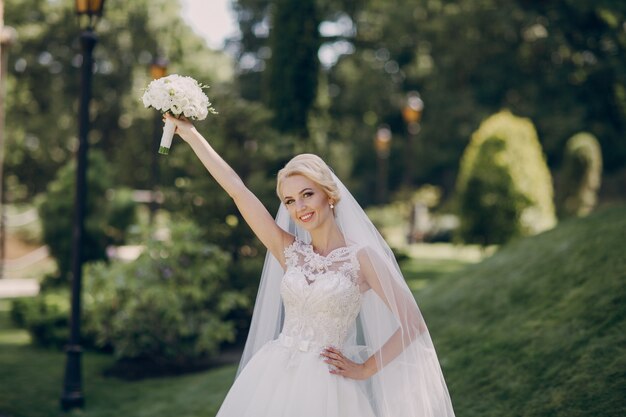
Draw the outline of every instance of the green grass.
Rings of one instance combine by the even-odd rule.
[[[402,263],[401,267],[406,281],[409,287],[419,300],[420,291],[425,289],[430,285],[449,274],[458,271],[470,263],[470,262],[452,259],[416,259],[412,258]]]
[[[489,259],[437,280],[417,295],[434,340],[458,417],[543,416],[567,417],[590,416],[614,417],[626,415],[626,208],[620,207],[596,213],[589,218],[566,221],[557,228],[537,236],[512,242]]]
[[[61,412],[59,405],[66,356],[60,352],[35,348],[28,346],[29,337],[25,331],[12,328],[8,318],[9,301],[0,299],[0,386],[0,415],[14,417],[53,417],[57,416],[114,417],[124,416],[135,417],[175,416],[180,417],[211,417],[215,415],[234,377],[236,366],[229,366],[204,372],[177,377],[161,378],[130,382],[102,376],[104,369],[113,364],[112,356],[88,352],[83,355],[83,383],[86,406],[84,411],[77,411],[67,414]]]

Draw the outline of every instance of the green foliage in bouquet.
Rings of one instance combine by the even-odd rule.
[[[503,243],[515,235],[534,234],[552,227],[555,223],[554,207],[552,201],[552,179],[544,159],[534,126],[530,120],[519,118],[506,111],[502,111],[483,122],[478,130],[474,133],[461,161],[460,173],[457,181],[458,207],[461,220],[459,235],[464,241],[485,244]]]
[[[114,184],[112,171],[103,154],[96,150],[92,150],[89,155],[87,183],[86,215],[83,253],[85,261],[100,260],[106,259],[106,246],[113,244],[124,243],[127,229],[135,221],[135,204],[132,199],[131,191],[127,189],[111,190]],[[55,179],[49,183],[45,197],[40,202],[38,207],[42,225],[43,240],[48,246],[58,265],[58,277],[64,280],[71,269],[72,247],[72,229],[74,209],[75,163],[71,161],[59,170]]]
[[[560,217],[579,216],[586,216],[591,212],[596,204],[598,191],[600,187],[602,174],[602,154],[599,142],[592,134],[583,132],[572,136],[567,142],[560,177],[560,192],[558,193],[557,206]]]
[[[102,347],[112,347],[117,359],[140,359],[162,364],[173,364],[186,365],[211,356],[217,353],[221,343],[234,340],[235,330],[233,322],[224,319],[232,310],[248,304],[248,298],[236,291],[229,289],[227,271],[230,261],[230,257],[216,246],[204,243],[197,225],[189,221],[180,221],[172,225],[170,238],[165,241],[150,240],[144,251],[137,260],[131,263],[114,262],[108,265],[104,263],[93,263],[87,270],[85,284],[85,300],[87,321],[93,324],[97,346]]]

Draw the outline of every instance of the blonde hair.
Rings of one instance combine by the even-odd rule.
[[[283,195],[281,191],[281,187],[284,179],[294,175],[301,175],[314,182],[321,187],[334,204],[338,203],[340,199],[340,194],[337,185],[333,179],[331,170],[328,166],[319,156],[312,154],[301,154],[292,158],[277,174],[277,180],[276,193],[282,201]]]

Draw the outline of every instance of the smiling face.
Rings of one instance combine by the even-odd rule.
[[[310,230],[314,229],[328,220],[333,218],[333,213],[330,204],[332,201],[324,191],[317,183],[302,175],[293,175],[283,179],[282,186],[283,203],[287,208],[292,219],[300,226],[306,230]]]

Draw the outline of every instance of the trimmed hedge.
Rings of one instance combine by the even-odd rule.
[[[463,155],[457,182],[458,206],[461,222],[459,234],[463,241],[485,244],[504,243],[513,236],[534,234],[553,227],[557,221],[554,212],[552,178],[545,161],[535,128],[529,119],[519,118],[507,111],[502,111],[485,120],[473,135]]]
[[[559,217],[580,216],[586,216],[592,211],[596,204],[598,191],[601,185],[602,167],[602,155],[600,145],[597,139],[591,133],[581,132],[571,137],[566,143],[565,152],[560,178],[560,190],[557,205]]]

